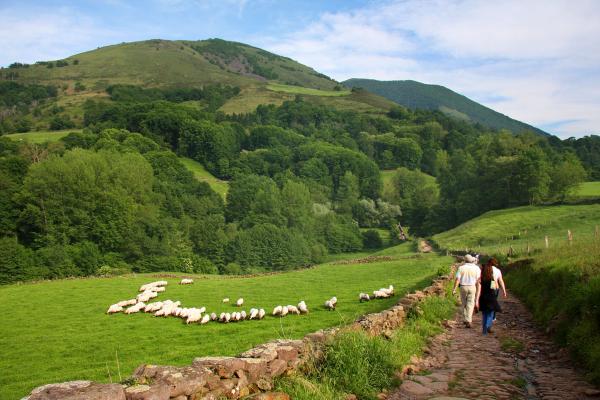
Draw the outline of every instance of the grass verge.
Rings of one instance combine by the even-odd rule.
[[[588,378],[596,384],[600,384],[600,241],[592,240],[586,243],[576,243],[571,246],[565,245],[541,253],[530,263],[523,263],[517,268],[510,270],[506,277],[507,284],[525,303],[532,312],[535,319],[544,326],[548,327],[559,345],[568,347],[575,359],[588,370]]]
[[[420,355],[429,338],[444,331],[441,325],[442,320],[451,318],[455,311],[456,303],[450,294],[443,297],[430,297],[421,302],[418,307],[408,314],[405,326],[395,332],[390,341],[379,337],[371,337],[362,331],[341,333],[326,347],[323,359],[308,366],[305,375],[298,375],[281,379],[277,382],[277,390],[285,392],[297,400],[330,400],[345,399],[348,394],[353,394],[362,399],[376,399],[378,393],[399,383],[393,373],[409,362],[412,355]]]

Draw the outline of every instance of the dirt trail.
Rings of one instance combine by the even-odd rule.
[[[600,399],[600,391],[584,381],[581,371],[576,370],[566,351],[558,349],[545,334],[536,327],[530,314],[519,300],[510,295],[507,299],[502,299],[503,313],[499,314],[493,333],[486,336],[481,335],[481,314],[475,314],[472,329],[465,328],[457,315],[455,321],[448,321],[446,331],[431,342],[424,358],[414,361],[416,371],[405,377],[402,386],[387,398],[391,400],[407,399],[416,400],[454,397],[472,399]]]

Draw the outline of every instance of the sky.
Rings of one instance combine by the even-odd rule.
[[[413,80],[445,86],[511,117],[533,125],[562,138],[600,134],[600,0],[231,0],[76,0],[14,1],[0,0],[0,67],[16,61],[30,63],[43,60],[54,60],[109,44],[156,38],[196,40],[216,37],[246,43],[292,58],[340,81],[353,77],[386,80]]]

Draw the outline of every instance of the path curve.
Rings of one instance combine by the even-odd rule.
[[[475,314],[472,329],[464,328],[458,315],[454,320],[445,322],[446,331],[432,340],[421,359],[413,359],[414,368],[410,366],[403,371],[403,385],[389,396],[389,400],[411,399],[415,400],[453,397],[467,399],[545,399],[600,399],[600,391],[585,381],[581,372],[576,370],[566,351],[560,349],[534,324],[531,314],[517,298],[509,294],[508,299],[502,299],[503,313],[498,315],[498,320],[494,325],[494,333],[484,337],[481,333],[481,314]],[[510,351],[506,344],[512,344]]]

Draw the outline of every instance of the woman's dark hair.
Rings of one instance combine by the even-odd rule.
[[[483,267],[482,271],[482,275],[481,280],[484,281],[488,281],[493,279],[493,267],[489,260],[488,263]]]
[[[492,257],[488,260],[486,265],[498,266],[498,262],[497,259],[496,259]]]

